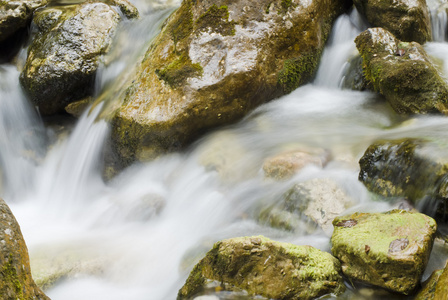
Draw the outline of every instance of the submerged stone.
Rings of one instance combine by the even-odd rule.
[[[421,44],[431,40],[431,22],[426,0],[353,0],[357,9],[367,20],[373,27],[381,27],[389,31],[399,39],[408,42],[414,41]]]
[[[421,45],[415,42],[401,42],[394,37],[391,33],[384,29],[380,28],[370,28],[359,35],[355,40],[356,45],[363,59],[363,68],[365,77],[375,91],[383,95],[397,113],[417,113],[422,114],[439,112],[444,114],[448,113],[448,85],[435,66],[431,61]]]
[[[302,1],[261,0],[255,4],[249,0],[227,1],[201,1],[184,0],[179,9],[170,16],[159,34],[149,48],[136,73],[124,87],[117,87],[118,100],[123,102],[112,121],[112,139],[116,153],[122,165],[126,165],[135,160],[149,160],[164,152],[181,148],[211,128],[234,122],[240,119],[258,105],[290,92],[313,78],[321,54],[334,20],[346,7],[345,0],[329,1],[320,0]],[[105,115],[113,113],[106,110]]]
[[[33,12],[38,8],[43,6],[47,4],[47,0],[2,0],[0,3],[0,43],[10,37],[21,29],[25,27],[30,23],[33,16]]]
[[[415,290],[426,267],[432,248],[437,225],[433,219],[421,213],[414,213],[401,210],[394,210],[389,212],[372,214],[358,213],[348,216],[334,218],[334,231],[331,239],[332,245],[332,252],[341,262],[344,275],[354,280],[380,287],[399,293],[409,294]]]
[[[305,230],[309,232],[315,231],[317,226],[327,233],[331,232],[333,219],[355,203],[332,179],[321,179],[317,178],[301,183],[297,184],[285,193],[281,197],[276,203],[262,210],[259,217],[260,221],[268,224],[273,227],[292,231]]]
[[[0,299],[10,299],[27,300],[31,299],[42,300],[50,300],[36,285],[31,275],[28,251],[18,223],[7,205],[1,198],[0,201]]]
[[[115,32],[121,18],[118,12],[111,6],[102,2],[85,2],[77,5],[51,6],[36,12],[33,19],[36,26],[36,32],[29,48],[26,63],[20,77],[21,83],[31,100],[39,109],[41,114],[51,114],[62,112],[69,103],[80,100],[93,94],[94,82],[96,74],[102,55],[108,52]],[[123,1],[114,1],[114,6],[121,2],[126,7]]]
[[[222,283],[225,289],[231,289],[233,286],[244,290],[250,295],[258,295],[274,299],[312,299],[330,293],[339,294],[346,290],[340,273],[340,262],[329,254],[309,246],[301,246],[273,241],[261,236],[249,237],[233,238],[216,243],[203,259],[195,266],[185,284],[179,292],[178,299],[188,299],[201,293],[209,281],[217,281]]]
[[[328,162],[329,158],[329,152],[322,149],[321,151],[317,150],[315,152],[317,153],[310,153],[299,151],[290,152],[286,153],[282,153],[272,157],[266,159],[263,164],[263,170],[266,177],[278,180],[285,180],[291,178],[295,174],[305,167],[309,165],[314,165],[318,167],[322,167]]]

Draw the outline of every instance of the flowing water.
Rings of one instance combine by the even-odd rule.
[[[383,99],[372,93],[340,89],[348,59],[357,52],[353,40],[365,27],[354,12],[338,19],[323,57],[315,82],[300,88],[286,96],[259,107],[239,123],[208,134],[184,152],[169,154],[153,162],[131,166],[109,182],[104,182],[101,175],[103,147],[109,133],[107,121],[96,121],[101,105],[81,117],[74,128],[64,130],[43,123],[21,93],[16,67],[6,65],[0,66],[0,114],[2,195],[10,206],[19,222],[29,249],[34,277],[39,277],[49,273],[65,274],[66,278],[45,292],[54,300],[71,300],[174,299],[195,263],[217,241],[223,238],[261,234],[276,240],[311,245],[326,251],[330,251],[329,232],[299,230],[293,233],[275,229],[257,222],[255,216],[261,204],[273,201],[293,184],[316,178],[330,178],[337,182],[355,202],[347,213],[357,211],[371,212],[389,210],[392,204],[375,201],[358,180],[359,167],[357,162],[370,143],[379,138],[422,137],[447,138],[448,118],[440,116],[418,116],[406,118],[395,114]],[[273,182],[265,179],[261,167],[266,157],[296,149],[328,149],[333,157],[324,168],[308,167],[286,182]],[[119,40],[124,43],[142,36],[153,37],[162,19],[179,3],[148,2],[136,3],[143,15],[140,23],[124,25]],[[111,85],[121,84],[122,76],[149,42],[147,37],[106,58],[113,61],[99,73],[97,94],[105,93]],[[429,43],[426,48],[430,54],[448,64],[448,45],[437,39],[438,43]],[[441,268],[445,257],[435,252],[425,274],[425,278],[436,268]],[[344,299],[369,299],[368,295],[360,293],[351,298],[350,288]],[[237,299],[221,293],[206,299]],[[253,299],[246,296],[238,299]]]

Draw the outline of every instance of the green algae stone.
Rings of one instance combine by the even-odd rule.
[[[356,213],[350,216],[338,217],[333,220],[334,232],[331,239],[332,245],[332,253],[341,261],[343,274],[351,279],[377,286],[399,293],[408,294],[412,292],[419,283],[428,261],[432,248],[437,225],[433,219],[421,213],[413,213],[402,210],[393,210],[386,213]]]
[[[179,292],[178,299],[188,299],[199,294],[209,281],[218,281],[228,289],[232,291],[232,287],[246,290],[249,295],[258,295],[274,299],[313,299],[329,293],[339,294],[345,291],[339,261],[330,254],[309,246],[299,246],[287,243],[276,242],[261,236],[254,237],[242,237],[229,239],[218,242],[194,268],[190,274],[185,284]]]

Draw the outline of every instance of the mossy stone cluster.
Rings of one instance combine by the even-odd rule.
[[[0,240],[2,241],[0,244],[0,294],[2,299],[10,299],[27,300],[31,299],[42,300],[50,300],[36,285],[33,280],[31,275],[28,251],[26,246],[19,226],[15,218],[6,203],[0,198]]]
[[[363,59],[363,68],[365,77],[375,91],[381,93],[391,105],[397,113],[417,113],[421,114],[439,112],[446,114],[448,111],[448,86],[436,67],[431,62],[421,45],[415,42],[401,42],[394,37],[391,33],[384,29],[380,28],[370,28],[359,35],[355,40],[356,45]]]
[[[134,161],[151,159],[166,151],[179,150],[210,129],[237,121],[258,105],[287,93],[312,79],[333,22],[347,7],[346,1],[314,0],[306,4],[300,1],[263,0],[255,5],[249,0],[227,1],[202,1],[184,0],[179,8],[165,22],[161,32],[154,40],[148,49],[136,72],[124,86],[117,87],[115,107],[120,106],[113,114],[112,145],[121,165],[125,166]]]
[[[85,2],[77,5],[72,5],[47,7],[36,12],[33,19],[37,29],[28,50],[28,55],[25,66],[20,77],[21,83],[31,100],[39,109],[40,113],[47,115],[62,112],[68,104],[84,98],[93,94],[94,82],[96,74],[102,55],[108,52],[115,32],[121,18],[113,7],[103,2]],[[132,6],[122,0],[111,3],[127,10],[132,18],[137,13],[132,11]]]
[[[331,240],[332,246],[332,253],[341,261],[343,274],[351,279],[380,287],[403,294],[409,294],[415,290],[426,267],[432,248],[437,225],[433,219],[423,214],[409,212],[401,210],[394,210],[389,212],[372,214],[364,213],[356,213],[352,215],[335,218],[333,222],[334,230]]]
[[[405,197],[412,202],[417,203],[422,199],[426,197],[437,199],[440,201],[440,216],[446,212],[445,205],[447,197],[448,198],[446,181],[448,169],[448,159],[445,154],[446,148],[438,143],[419,139],[400,139],[398,140],[380,140],[369,146],[360,160],[360,167],[359,180],[371,191],[386,197]]]
[[[233,286],[245,290],[250,295],[258,295],[273,299],[313,299],[330,293],[341,294],[345,289],[340,271],[340,262],[328,253],[321,251],[310,246],[301,246],[273,241],[261,236],[254,237],[246,237],[234,238],[218,242],[194,268],[178,295],[178,299],[190,299],[194,296],[200,294],[203,288],[207,285],[207,281],[216,281],[226,284],[229,289]]]
[[[23,0],[19,1],[9,0],[2,0],[0,3],[0,42],[4,41],[13,35],[22,28],[27,26],[31,21],[34,11],[38,8],[43,6],[47,4],[47,0]]]
[[[426,0],[418,0],[414,1],[402,0],[353,0],[358,11],[365,17],[372,27],[381,27],[389,31],[402,41],[410,42],[414,41],[421,44],[431,40],[431,22]]]

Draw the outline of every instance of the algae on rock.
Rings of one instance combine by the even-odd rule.
[[[247,291],[249,295],[258,295],[275,299],[313,299],[323,295],[331,293],[338,294],[342,293],[345,289],[340,271],[340,262],[328,253],[321,251],[310,246],[301,246],[273,241],[261,236],[247,237],[234,238],[218,242],[194,268],[178,295],[178,299],[188,299],[200,293],[210,280],[220,282],[225,285],[237,287]]]
[[[397,40],[391,33],[384,29],[380,28],[370,28],[359,35],[355,40],[356,45],[362,57],[364,73],[367,80],[372,86],[375,91],[381,93],[391,105],[397,113],[419,113],[421,114],[439,112],[446,114],[448,113],[448,85],[437,69],[431,62],[425,51],[420,44],[414,42],[408,43]]]
[[[432,248],[437,225],[433,219],[421,213],[413,213],[402,210],[395,210],[385,213],[377,213],[373,214],[361,213],[335,218],[333,222],[334,232],[331,239],[332,245],[332,253],[341,261],[343,274],[351,279],[377,286],[399,293],[409,294],[415,290],[426,267]]]
[[[159,34],[150,46],[135,75],[131,77],[125,87],[117,87],[117,101],[123,101],[117,111],[104,111],[103,116],[114,114],[112,122],[112,146],[123,167],[136,160],[149,160],[166,151],[180,149],[209,129],[239,120],[256,106],[287,93],[312,79],[334,19],[346,9],[346,1],[313,0],[306,3],[294,0],[285,6],[281,0],[264,0],[255,2],[251,0],[227,1],[202,1],[184,0],[179,9],[170,16]]]

